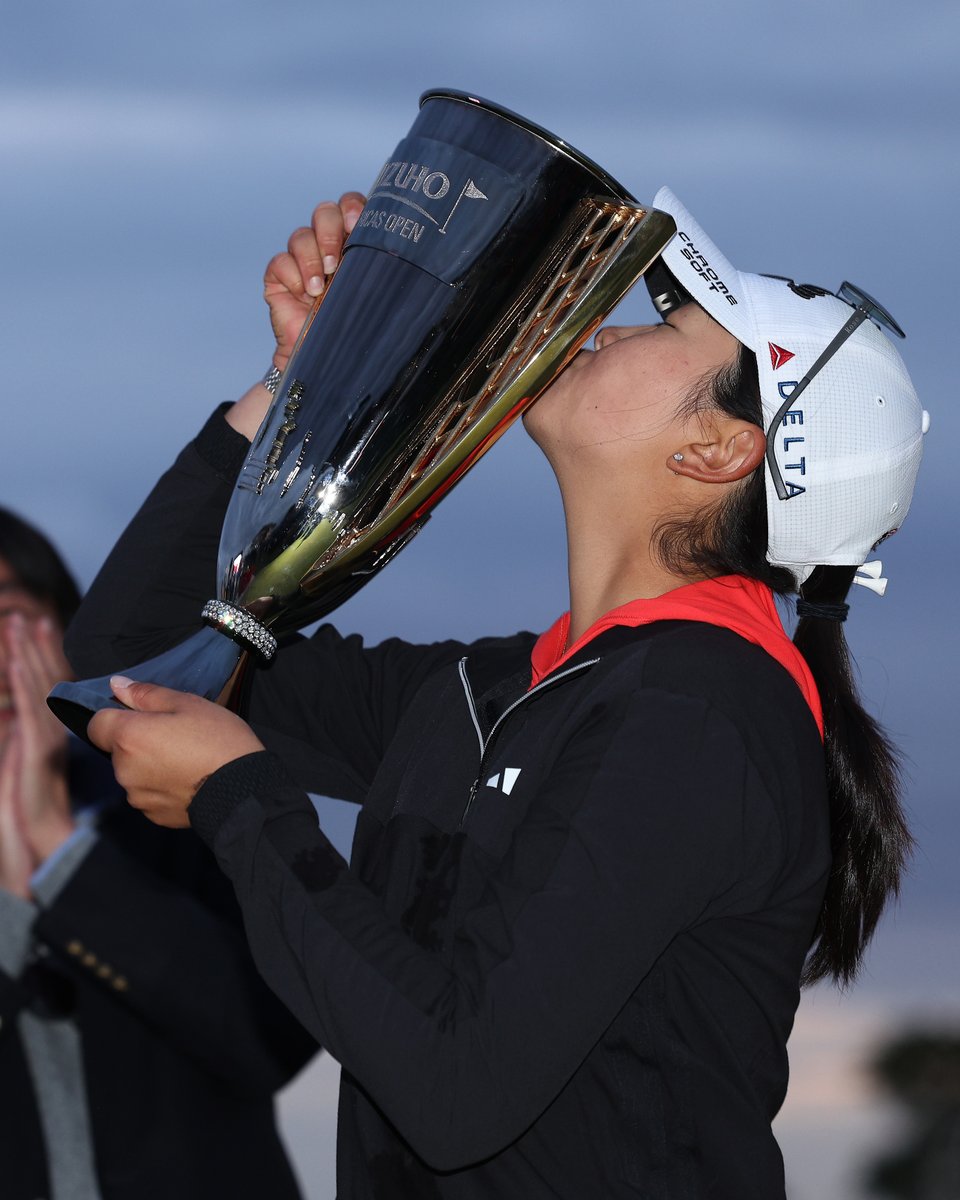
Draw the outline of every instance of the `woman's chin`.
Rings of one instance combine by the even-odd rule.
[[[582,386],[573,383],[574,378],[595,356],[593,351],[583,347],[524,412],[522,418],[525,430],[535,443],[546,453],[551,436],[551,427],[556,434],[570,419],[570,404],[573,398],[581,392]]]
[[[543,430],[546,414],[543,407],[550,407],[547,399],[548,393],[544,393],[532,404],[525,409],[521,418],[524,429],[528,436],[539,446]]]

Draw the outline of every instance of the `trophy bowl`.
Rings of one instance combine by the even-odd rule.
[[[218,593],[198,614],[198,631],[180,645],[125,672],[129,677],[218,698],[244,654],[271,658],[281,637],[326,615],[371,578],[424,524],[434,506],[566,365],[675,234],[672,217],[640,204],[604,170],[555,136],[502,107],[454,90],[426,91],[411,129],[379,171],[335,273],[309,316],[236,483],[224,522],[218,560]],[[47,701],[59,719],[82,737],[92,713],[115,702],[107,678],[57,684]]]

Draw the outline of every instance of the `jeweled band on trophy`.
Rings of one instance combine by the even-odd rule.
[[[335,274],[310,314],[237,481],[223,526],[218,563],[218,593],[197,616],[198,631],[179,646],[126,672],[131,677],[214,698],[221,694],[244,652],[270,659],[279,637],[321,618],[349,597],[413,537],[438,501],[554,378],[669,241],[676,228],[670,216],[641,205],[607,173],[558,138],[496,105],[454,91],[431,91],[422,96],[416,122],[378,174]],[[49,704],[64,723],[82,735],[93,712],[116,703],[106,678],[56,685]]]

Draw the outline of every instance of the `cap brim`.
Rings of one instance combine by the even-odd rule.
[[[663,262],[695,301],[738,340],[757,353],[757,332],[751,320],[749,306],[746,300],[744,278],[719,249],[669,188],[662,187],[652,202],[654,207],[671,215],[677,224],[677,233],[662,253]]]

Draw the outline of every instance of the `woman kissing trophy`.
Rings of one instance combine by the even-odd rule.
[[[669,215],[642,205],[596,164],[550,133],[498,106],[457,91],[425,92],[412,128],[379,172],[334,277],[313,307],[240,475],[221,531],[217,595],[197,614],[199,630],[175,648],[129,670],[131,677],[212,698],[219,696],[245,652],[271,659],[279,637],[325,616],[367,581],[423,526],[434,506],[563,368],[670,240],[676,226]],[[56,685],[47,701],[61,721],[82,737],[94,711],[117,704],[106,677]]]

